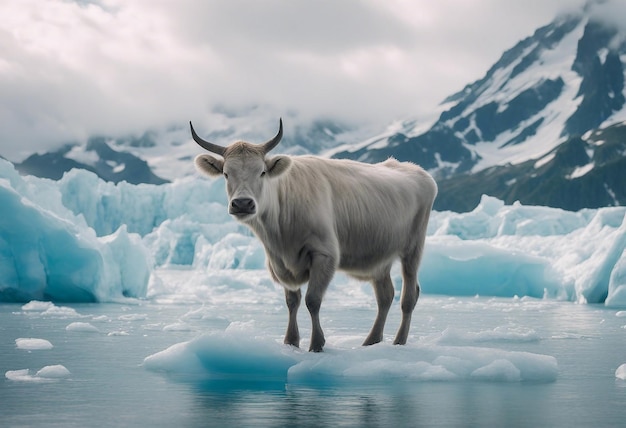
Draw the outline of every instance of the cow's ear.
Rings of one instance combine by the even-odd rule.
[[[207,154],[200,154],[195,159],[195,164],[197,169],[201,172],[209,176],[214,177],[221,175],[223,173],[223,169],[224,161]]]
[[[266,159],[266,166],[267,172],[270,177],[275,177],[280,175],[287,171],[291,165],[291,158],[287,156],[278,155],[271,158]]]

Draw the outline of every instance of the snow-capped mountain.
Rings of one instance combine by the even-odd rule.
[[[626,203],[626,180],[616,180],[624,168],[624,126],[617,125],[626,121],[624,81],[624,63],[626,59],[626,39],[616,26],[607,23],[599,17],[603,3],[590,3],[579,13],[560,16],[503,54],[482,79],[468,85],[463,90],[448,97],[441,106],[439,117],[427,126],[414,119],[401,124],[391,131],[362,143],[333,151],[331,156],[378,162],[390,156],[419,163],[436,177],[440,185],[440,195],[435,204],[436,209],[462,211],[474,208],[483,192],[510,201],[518,200],[528,204],[539,204],[574,209]],[[570,156],[575,152],[579,155],[574,161]]]
[[[146,183],[153,184],[162,184],[168,181],[154,174],[146,161],[126,151],[115,150],[111,146],[113,142],[102,137],[90,138],[86,145],[68,144],[57,150],[40,154],[36,153],[30,156],[20,163],[15,164],[17,170],[22,173],[57,180],[61,178],[65,172],[75,168],[91,171],[107,181],[117,182],[126,181],[132,184]]]
[[[189,125],[185,123],[166,129],[148,131],[139,136],[113,137],[92,137],[85,143],[72,142],[52,151],[32,154],[21,162],[14,162],[16,167],[21,173],[59,180],[64,173],[74,168],[85,169],[93,172],[105,180],[115,182],[126,181],[132,184],[142,183],[159,184],[195,173],[193,159],[201,150],[191,138]],[[216,107],[203,122],[194,123],[195,128],[203,137],[216,143],[226,145],[238,140],[243,140],[260,143],[272,137],[278,131],[278,120],[280,116],[270,109],[255,106],[236,110]],[[318,153],[348,142],[359,141],[372,130],[358,129],[327,119],[304,121],[293,112],[282,119],[289,128],[281,143],[281,153],[300,154]]]
[[[255,142],[264,141],[275,134],[279,115],[283,117],[286,130],[280,151],[290,154],[318,153],[327,156],[377,162],[393,157],[418,163],[433,174],[439,183],[440,193],[434,204],[437,210],[467,211],[475,207],[484,193],[511,203],[518,200],[525,204],[554,206],[573,210],[626,204],[626,99],[625,82],[626,45],[625,26],[606,21],[606,2],[593,1],[579,12],[560,16],[505,52],[483,77],[450,96],[433,109],[432,119],[413,118],[393,123],[381,135],[369,129],[355,129],[328,119],[304,120],[295,112],[279,113],[267,106],[252,106],[235,109],[218,105],[202,122],[194,123],[197,131],[206,139],[225,145],[239,139]],[[108,181],[159,183],[196,173],[191,159],[199,152],[186,123],[167,129],[150,131],[140,136],[120,138],[91,138],[87,144],[70,144],[54,152],[34,155],[16,165],[21,172],[58,179],[70,168],[89,169]]]
[[[497,195],[507,203],[521,202],[525,204],[554,206],[575,211],[583,208],[625,205],[626,197],[626,123],[620,123],[587,133],[582,137],[571,137],[538,159],[530,159],[516,164],[496,165],[471,174],[461,174],[439,181],[439,192],[437,204],[444,209],[453,208],[454,211],[470,211],[480,202],[482,194]]]

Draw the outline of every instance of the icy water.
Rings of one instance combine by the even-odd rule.
[[[258,350],[245,348],[259,342],[279,347],[286,320],[286,310],[280,304],[257,302],[225,304],[161,304],[154,302],[127,304],[26,305],[0,304],[0,425],[8,427],[29,426],[85,427],[89,426],[212,427],[382,426],[587,427],[613,427],[626,425],[626,382],[616,378],[615,371],[626,359],[626,313],[598,306],[532,299],[501,299],[424,296],[416,309],[408,348],[378,345],[382,356],[368,362],[372,368],[383,366],[382,375],[357,381],[297,383],[263,376],[262,371],[233,379],[210,379],[205,376],[161,372],[148,369],[143,360],[176,344],[197,338],[205,333],[250,330],[251,341],[234,354],[235,358],[256,357]],[[533,381],[497,377],[430,380],[383,376],[393,372],[394,354],[409,350],[434,352],[431,343],[456,347],[469,354],[481,355],[496,350],[554,356],[559,367],[556,375]],[[327,355],[345,356],[347,366],[351,357],[362,353],[357,344],[365,338],[375,314],[373,307],[351,307],[332,302],[322,308],[322,321],[327,337]],[[389,343],[398,325],[399,311],[397,301],[390,314],[385,339]],[[304,348],[308,345],[308,315],[304,309],[299,316]],[[172,355],[175,365],[185,366],[185,358]],[[47,366],[53,375],[37,372]],[[15,341],[29,338],[44,339],[40,341]],[[225,351],[217,343],[215,352]]]

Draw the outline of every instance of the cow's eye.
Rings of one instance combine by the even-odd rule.
[[[263,177],[267,174],[266,173],[264,170],[261,174],[261,177]]]
[[[228,174],[224,172],[223,174],[225,179],[228,179]]]

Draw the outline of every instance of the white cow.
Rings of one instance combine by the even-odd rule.
[[[406,344],[412,314],[420,293],[417,272],[423,252],[428,220],[437,191],[437,185],[431,176],[416,164],[390,159],[377,165],[345,160],[328,159],[314,156],[266,156],[282,139],[282,118],[277,135],[266,143],[258,145],[240,141],[224,147],[205,141],[197,135],[190,123],[193,138],[201,147],[221,157],[204,154],[198,155],[195,160],[196,168],[211,177],[224,175],[229,202],[229,213],[252,230],[264,245],[268,269],[274,280],[284,285],[289,317],[284,343],[298,347],[300,340],[296,317],[301,299],[301,286],[308,281],[305,302],[312,318],[312,331],[309,351],[321,352],[326,341],[318,316],[323,296],[336,270],[344,271],[351,276],[372,282],[378,305],[378,313],[370,333],[363,344],[368,345],[382,341],[385,321],[394,296],[394,288],[390,275],[392,263],[399,258],[402,265],[403,284],[401,298],[402,320],[394,344]]]

